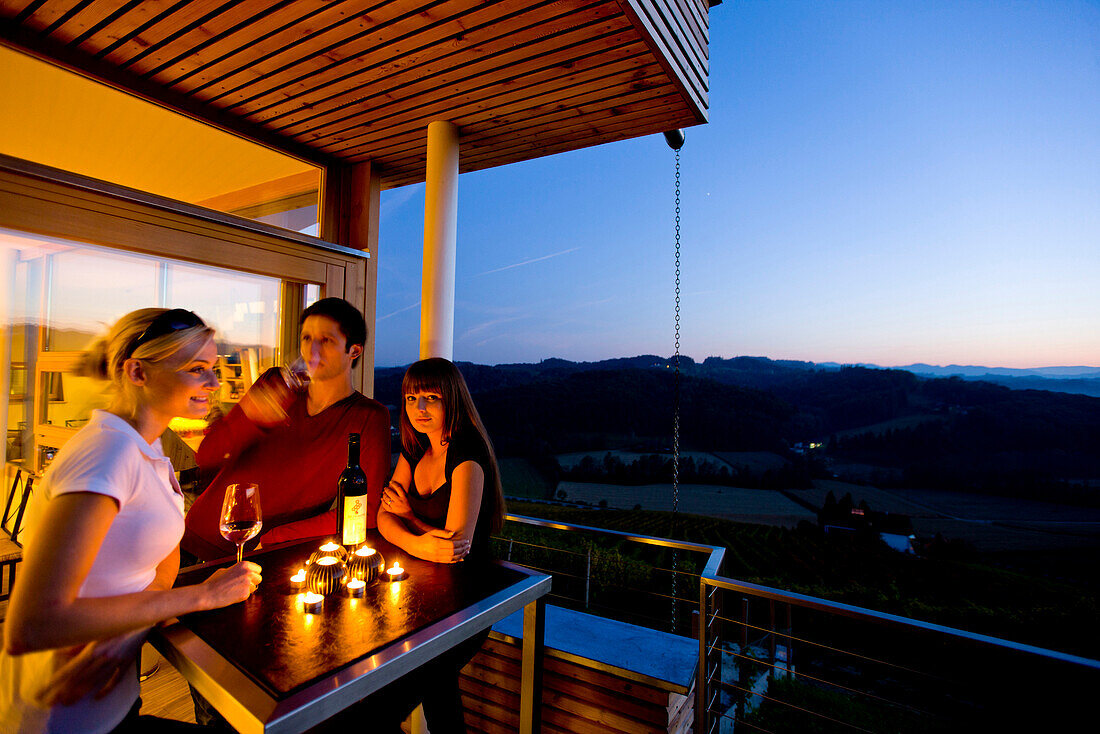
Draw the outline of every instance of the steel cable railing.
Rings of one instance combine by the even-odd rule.
[[[742,620],[726,613],[713,615],[720,626],[741,631],[728,636],[717,635],[706,652],[723,656],[723,668],[705,685],[727,692],[717,709],[708,710],[707,716],[783,731],[792,726],[809,731],[953,731],[969,726],[1016,729],[1022,720],[1034,720],[1038,730],[1057,730],[1070,720],[1070,710],[1086,715],[1086,698],[1075,693],[1100,683],[1100,661],[844,604],[719,577],[704,577],[701,582],[742,604]],[[776,604],[791,610],[783,624],[776,624]],[[758,621],[766,615],[771,623]]]
[[[663,630],[665,620],[643,613],[636,602],[641,595],[681,605],[698,613],[691,627],[700,645],[695,707],[696,732],[725,732],[730,724],[742,731],[778,732],[806,726],[806,731],[951,731],[964,722],[971,726],[996,720],[1010,727],[1030,712],[1040,721],[1038,730],[1048,730],[1075,710],[1084,716],[1089,698],[1074,692],[1093,690],[1100,681],[1100,661],[787,591],[757,585],[721,576],[724,548],[606,529],[510,515],[508,525],[551,534],[537,539],[497,538],[515,550],[525,548],[566,562],[540,562],[540,569],[573,585],[559,598],[609,617],[644,621],[641,625]],[[646,589],[617,585],[632,572],[643,573],[633,550],[647,546],[657,552],[644,570],[646,574],[673,574],[699,586],[698,600]],[[678,570],[661,563],[661,553],[674,548],[704,557],[702,571],[683,570],[688,562],[681,556]],[[790,723],[793,715],[802,717],[801,723]]]

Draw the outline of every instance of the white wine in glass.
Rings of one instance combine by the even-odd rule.
[[[237,545],[237,564],[243,561],[243,545],[259,533],[262,527],[262,513],[260,505],[258,485],[254,483],[238,483],[227,486],[224,498],[220,522],[220,532],[225,539]]]

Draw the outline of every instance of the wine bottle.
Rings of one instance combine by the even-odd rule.
[[[348,459],[347,466],[340,475],[338,481],[338,533],[342,544],[346,546],[355,546],[365,541],[367,524],[367,486],[366,477],[360,466],[360,433],[351,433],[348,437]]]

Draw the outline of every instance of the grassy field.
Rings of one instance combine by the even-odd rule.
[[[815,515],[776,491],[693,484],[679,486],[679,512],[774,526],[793,527],[801,520],[817,521]],[[564,481],[559,483],[557,497],[564,491],[566,500],[598,505],[605,500],[608,507],[626,510],[638,509],[658,511],[672,511],[673,489],[672,484],[659,484],[632,486]]]
[[[643,456],[651,455],[658,452],[638,452],[615,450],[611,451],[598,451],[576,452],[556,455],[560,466],[564,469],[570,469],[580,462],[586,456],[590,456],[597,464],[601,464],[605,456],[609,453],[619,459],[625,464],[629,464]],[[720,465],[725,461],[717,455],[705,452],[693,451],[682,451],[680,457],[685,458],[692,457],[697,463],[706,461]],[[666,456],[671,459],[672,454],[667,452]]]
[[[756,474],[761,474],[766,471],[779,469],[788,463],[784,458],[772,452],[758,451],[756,452],[716,452],[712,455],[721,459],[732,467],[744,467]]]
[[[963,540],[981,552],[1026,552],[1100,548],[1100,510],[996,496],[933,490],[905,489],[884,489],[832,480],[815,480],[813,489],[788,491],[815,506],[822,506],[829,491],[838,499],[850,492],[855,503],[865,500],[873,510],[910,515],[917,537],[930,538],[940,532],[945,538]]]
[[[934,414],[922,414],[924,415],[907,416],[860,427],[836,432],[837,437],[845,437],[867,433],[881,434],[892,429],[909,429],[924,423],[946,421],[945,416]]]

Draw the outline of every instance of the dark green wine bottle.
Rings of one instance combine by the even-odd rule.
[[[366,540],[367,519],[367,506],[368,502],[366,477],[360,466],[360,434],[354,433],[348,435],[348,459],[347,466],[340,475],[338,481],[338,535],[343,546],[357,546]]]

